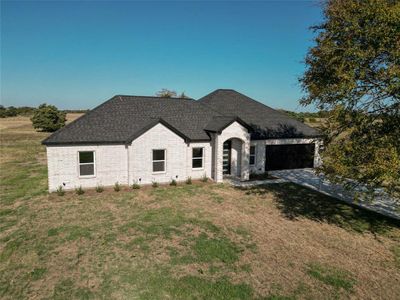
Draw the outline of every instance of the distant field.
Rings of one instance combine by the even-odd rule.
[[[75,120],[85,114],[83,113],[68,113],[66,119],[67,117],[67,123],[69,123]]]
[[[304,123],[309,126],[316,128],[321,128],[327,121],[327,119],[323,118],[306,118]]]
[[[1,142],[0,179],[0,299],[268,299],[400,299],[400,223],[341,203],[334,199],[292,184],[278,184],[245,190],[237,189],[227,185],[198,182],[189,185],[150,187],[133,190],[126,187],[116,193],[111,187],[101,193],[91,190],[80,196],[71,191],[62,196],[47,193],[47,175],[45,149],[39,142],[49,134],[33,131],[28,117],[0,119]],[[69,122],[79,115],[68,115]]]

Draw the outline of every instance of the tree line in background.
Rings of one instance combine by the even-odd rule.
[[[329,111],[325,111],[323,110],[315,112],[296,112],[287,110],[279,109],[278,108],[279,111],[284,113],[290,116],[291,117],[296,119],[302,122],[306,122],[307,121],[311,123],[316,122],[317,122],[317,119],[323,119],[328,117],[329,115]]]
[[[24,106],[22,107],[16,107],[12,106],[8,107],[0,106],[0,118],[3,118],[21,116],[30,117],[35,116],[35,124],[39,127],[34,127],[46,131],[55,131],[52,129],[57,128],[64,122],[59,123],[59,120],[62,119],[61,114],[74,113],[84,113],[89,110],[58,110],[55,106],[51,105],[42,104],[37,108]],[[308,112],[297,112],[286,110],[280,109],[280,111],[302,122],[311,122],[309,123],[317,122],[321,119],[324,119],[328,117],[329,111]],[[174,96],[161,96],[159,97],[169,98],[176,97]],[[184,96],[180,95],[180,98],[189,98]],[[50,126],[45,126],[46,121]],[[43,120],[47,118],[51,120],[45,121]]]
[[[14,117],[19,116],[25,116],[29,117],[33,115],[33,114],[37,108],[33,107],[26,106],[16,107],[12,106],[6,107],[2,105],[0,105],[0,118]],[[68,113],[84,113],[88,111],[89,110],[62,110],[63,112]]]
[[[0,105],[0,118],[3,118],[21,116],[30,117],[33,127],[38,130],[48,132],[53,132],[65,126],[66,118],[66,113],[83,113],[89,110],[60,110],[54,105],[41,104],[38,108],[30,107],[26,106],[20,107],[16,107],[12,106],[6,107]]]
[[[21,107],[15,107],[13,106],[5,107],[2,105],[0,105],[0,118],[12,117],[19,116],[28,116],[32,115],[35,109],[34,107],[29,107],[25,106]]]

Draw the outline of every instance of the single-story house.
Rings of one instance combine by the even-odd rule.
[[[195,180],[206,176],[217,182],[223,181],[224,176],[234,176],[247,181],[251,172],[260,173],[270,170],[314,167],[320,164],[319,149],[321,142],[320,132],[284,114],[231,89],[219,89],[198,100],[183,98],[165,98],[146,96],[133,96],[119,95],[115,96],[54,133],[43,141],[47,151],[49,191],[55,191],[60,185],[65,189],[73,189],[80,186],[86,188],[118,184],[149,184],[153,182],[166,183],[172,180],[183,181],[190,177]]]

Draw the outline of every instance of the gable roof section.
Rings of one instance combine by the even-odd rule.
[[[163,125],[167,128],[186,141],[190,141],[190,138],[185,135],[171,125],[167,122],[160,118],[159,119],[155,119],[154,122],[149,123],[148,125],[144,127],[140,130],[136,132],[125,141],[125,143],[130,143],[134,140],[139,137],[146,132],[158,124],[162,124]]]
[[[219,114],[206,106],[192,99],[150,97],[142,96],[128,96],[121,95],[115,96],[76,120],[54,133],[42,142],[46,145],[63,144],[114,144],[123,144],[128,143],[133,139],[159,122],[165,125],[188,141],[210,140],[209,136],[204,130],[205,127],[212,118]]]
[[[211,119],[211,120],[206,126],[203,130],[210,132],[215,132],[220,134],[223,130],[233,123],[237,122],[244,127],[250,131],[253,129],[246,123],[237,116],[216,116]]]
[[[251,137],[253,139],[289,138],[312,137],[322,136],[320,132],[313,128],[308,126],[303,123],[292,118],[285,114],[271,108],[244,95],[231,89],[219,89],[205,96],[197,101],[208,106],[212,109],[225,115],[236,115],[252,128]]]

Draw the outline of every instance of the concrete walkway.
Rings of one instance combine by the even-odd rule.
[[[273,179],[260,180],[244,181],[240,181],[240,179],[234,178],[224,178],[224,182],[231,184],[232,186],[246,188],[261,185],[271,184],[282,183],[286,183],[291,181],[289,181],[281,178]]]
[[[361,189],[355,190],[346,190],[342,185],[331,183],[322,175],[318,174],[312,169],[296,169],[290,170],[269,171],[270,175],[301,185],[338,199],[385,215],[400,220],[400,203],[391,198],[384,193],[379,191],[376,192],[374,200],[360,200],[356,202],[354,201],[354,197],[357,192],[361,191]]]

